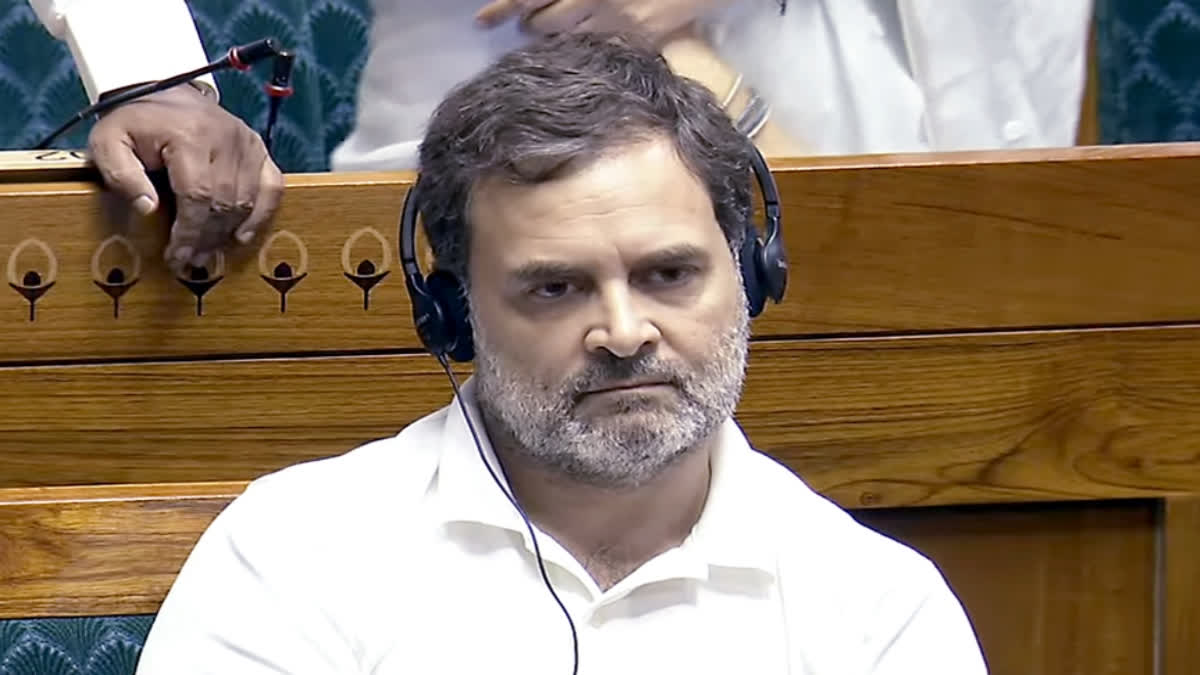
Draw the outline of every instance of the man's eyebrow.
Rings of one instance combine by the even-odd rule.
[[[637,267],[666,267],[707,261],[711,255],[704,248],[691,244],[679,244],[657,250],[640,257],[637,263]]]
[[[552,259],[526,261],[507,275],[516,282],[525,284],[543,282],[548,280],[575,279],[586,276],[588,270],[585,266]],[[704,248],[691,244],[678,244],[653,251],[642,256],[637,261],[636,268],[656,267],[666,267],[707,261],[710,255]]]
[[[556,279],[571,278],[577,278],[583,275],[585,271],[583,267],[565,262],[553,260],[534,260],[522,264],[509,274],[510,278],[521,283],[533,283]]]

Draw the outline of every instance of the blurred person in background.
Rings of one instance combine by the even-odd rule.
[[[579,30],[637,32],[654,40],[673,69],[704,84],[767,156],[784,156],[1054,146],[1073,145],[1082,95],[1091,0],[956,2],[919,0],[374,0],[368,60],[359,85],[356,127],[330,157],[334,171],[413,169],[420,137],[435,105],[454,85],[475,75],[498,57],[540,35]],[[251,241],[262,232],[282,197],[284,179],[255,131],[220,107],[214,80],[207,78],[116,107],[94,126],[88,148],[106,184],[145,214],[157,209],[160,198],[144,172],[166,166],[179,209],[164,257],[174,266],[201,265],[216,249]],[[185,0],[29,0],[48,30],[69,44],[89,98],[195,68],[208,62]],[[133,40],[128,37],[128,26],[144,27]]]

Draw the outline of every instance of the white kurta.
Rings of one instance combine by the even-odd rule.
[[[571,639],[565,618],[543,585],[525,526],[483,466],[458,405],[452,404],[399,433],[335,458],[302,464],[259,479],[214,521],[192,552],[155,620],[139,663],[138,675],[418,674],[517,673],[556,675],[572,672]],[[544,531],[537,536],[549,578],[572,617],[579,640],[580,675],[687,673],[699,675],[985,675],[985,665],[965,613],[933,564],[915,552],[858,524],[846,513],[808,488],[786,468],[749,447],[737,424],[727,420],[715,449],[707,503],[690,535],[607,590],[600,589],[577,560]],[[463,401],[474,401],[473,382],[467,381]],[[476,428],[483,429],[477,407],[469,405]],[[482,455],[495,461],[485,437]]]

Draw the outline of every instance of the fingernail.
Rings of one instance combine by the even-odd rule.
[[[245,230],[239,231],[236,235],[236,237],[240,243],[245,244],[249,242],[254,238],[256,233],[252,230]]]
[[[148,195],[142,195],[133,200],[133,208],[140,214],[144,216],[149,214],[154,211],[155,207],[154,201]]]

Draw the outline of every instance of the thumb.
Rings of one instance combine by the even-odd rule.
[[[550,0],[527,2],[520,0],[493,0],[477,11],[475,18],[476,23],[485,28],[493,28],[504,22],[516,17],[528,9],[525,5],[539,5],[549,4]]]
[[[104,181],[105,186],[131,203],[134,209],[142,215],[147,215],[159,207],[159,196],[146,172],[146,162],[135,153],[131,139],[127,136],[93,133],[89,141],[89,152]]]

